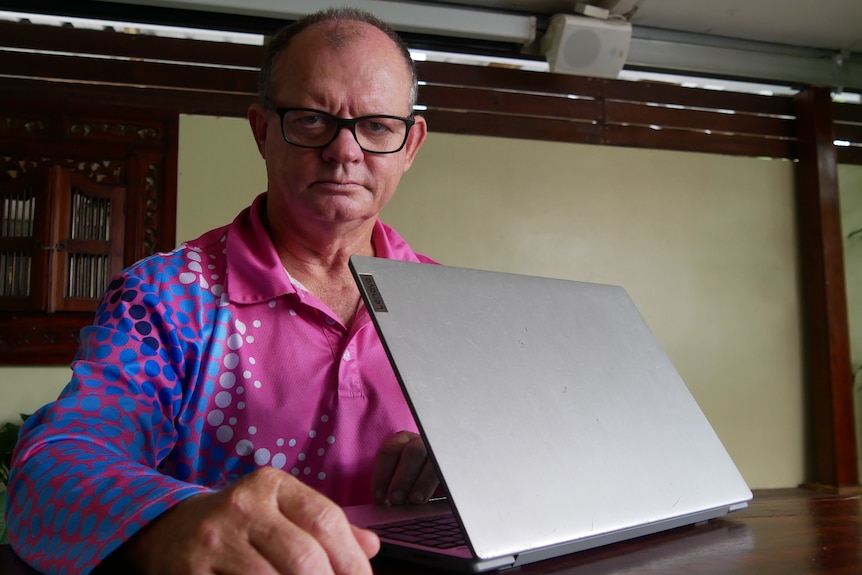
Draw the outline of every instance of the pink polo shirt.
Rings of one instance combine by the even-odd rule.
[[[284,470],[343,505],[372,501],[371,478],[375,453],[386,438],[399,430],[417,430],[366,309],[362,306],[349,330],[328,307],[288,276],[264,227],[266,194],[260,196],[229,225],[212,231],[170,253],[158,254],[137,263],[111,282],[93,325],[81,331],[81,347],[73,365],[73,378],[59,398],[29,419],[17,451],[10,486],[10,530],[15,550],[43,573],[86,573],[137,530],[178,501],[199,492],[219,488],[263,465]],[[377,221],[371,238],[378,257],[432,263],[430,259],[414,252],[394,230]]]

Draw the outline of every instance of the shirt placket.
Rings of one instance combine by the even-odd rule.
[[[324,320],[325,326],[323,330],[333,355],[333,361],[337,364],[338,382],[338,392],[340,397],[359,397],[363,395],[358,359],[356,329],[347,332],[341,322],[326,314]]]
[[[359,350],[360,333],[368,329],[373,329],[370,318],[364,306],[360,305],[348,335],[342,351],[339,367],[339,394],[346,397],[362,397],[365,393],[362,377]]]

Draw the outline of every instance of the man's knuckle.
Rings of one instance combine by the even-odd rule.
[[[255,484],[266,485],[283,480],[285,474],[279,470],[275,469],[276,468],[266,466],[257,470],[249,476],[249,480]]]
[[[332,505],[325,505],[315,513],[309,529],[310,533],[316,538],[330,536],[334,533],[338,532],[346,523],[346,517],[339,507]]]
[[[195,535],[197,546],[204,551],[213,551],[220,550],[223,545],[223,540],[222,531],[219,526],[209,521],[202,521],[198,526]]]
[[[404,453],[408,456],[412,458],[425,458],[427,455],[427,451],[423,441],[417,438],[407,443],[404,447]]]
[[[225,492],[222,504],[222,509],[223,513],[240,523],[244,523],[254,518],[257,509],[260,504],[260,499],[257,494],[256,490],[239,487]]]
[[[292,573],[307,573],[312,574],[321,573],[325,573],[329,566],[329,560],[327,554],[319,545],[312,541],[307,541],[296,546],[290,556],[290,568]]]

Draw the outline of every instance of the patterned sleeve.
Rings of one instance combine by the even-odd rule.
[[[169,305],[171,285],[167,276],[147,272],[170,264],[170,254],[156,257],[113,280],[97,313],[94,325],[81,330],[81,347],[72,365],[73,377],[57,401],[47,405],[26,421],[14,458],[9,487],[8,518],[12,547],[25,561],[44,574],[87,573],[137,531],[175,503],[207,489],[163,475],[158,469],[181,435],[190,431],[181,414],[193,395],[186,382],[194,381],[200,342],[184,336],[185,331],[204,324],[201,310],[173,308]]]

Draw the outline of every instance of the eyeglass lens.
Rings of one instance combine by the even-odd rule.
[[[355,119],[345,119],[336,117],[321,111],[301,110],[290,110],[283,114],[283,130],[285,139],[292,144],[308,147],[325,147],[333,141],[342,127],[350,128],[361,148],[371,152],[393,152],[399,150],[405,142],[408,130],[408,123],[403,119],[384,116],[372,116]]]

